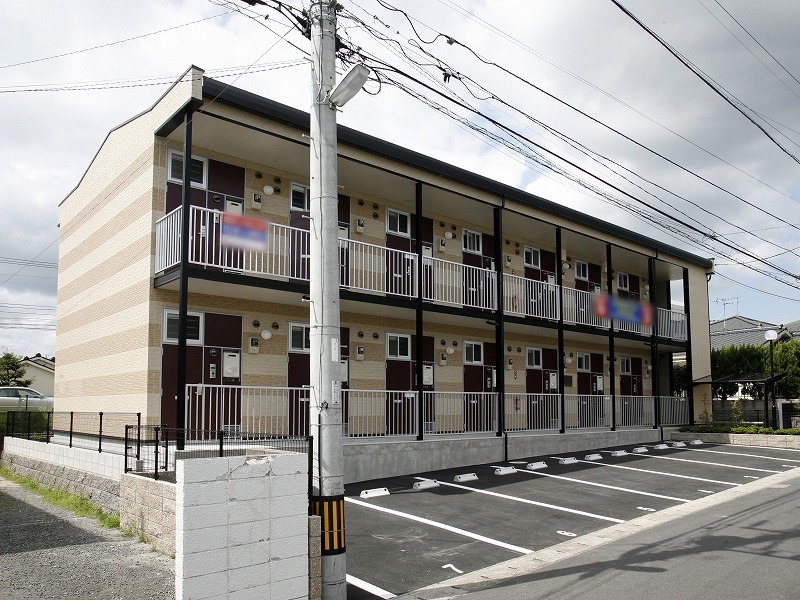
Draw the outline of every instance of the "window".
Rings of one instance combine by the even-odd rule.
[[[620,272],[617,275],[617,286],[619,291],[625,291],[629,290],[629,274]]]
[[[308,187],[301,184],[293,183],[291,184],[290,205],[291,210],[308,212],[310,209],[310,191]]]
[[[526,348],[526,367],[533,369],[542,369],[542,352],[541,348]]]
[[[540,252],[538,249],[526,246],[524,248],[524,265],[528,267],[536,268],[540,268]]]
[[[479,254],[482,254],[482,237],[481,233],[465,229],[463,229],[463,243],[462,247],[464,252]]]
[[[187,315],[187,345],[203,345],[203,314],[190,312]],[[170,309],[165,310],[163,341],[167,343],[178,343],[179,329],[179,311]]]
[[[302,324],[290,324],[290,350],[296,352],[310,352],[310,326]]]
[[[577,371],[582,372],[591,372],[591,358],[589,353],[577,352]]]
[[[386,231],[389,233],[406,237],[410,237],[410,214],[392,209],[387,209]]]
[[[476,342],[464,341],[464,364],[483,364],[483,342]]]
[[[207,159],[192,156],[190,168],[191,167],[190,179],[192,187],[207,188],[207,183],[208,163]],[[168,155],[168,180],[177,183],[182,183],[183,179],[183,153],[173,150],[169,150]]]
[[[574,261],[575,269],[575,277],[576,279],[588,281],[588,263],[584,261],[576,260]]]
[[[632,366],[632,361],[630,357],[620,357],[620,373],[623,375],[630,375],[632,372],[631,364]]]
[[[401,360],[410,360],[411,356],[410,350],[411,348],[411,336],[404,334],[387,334],[387,358]]]

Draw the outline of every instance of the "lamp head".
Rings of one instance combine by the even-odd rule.
[[[369,76],[369,69],[364,65],[360,63],[352,66],[331,92],[328,99],[332,107],[342,107],[353,97],[357,94],[366,82]]]

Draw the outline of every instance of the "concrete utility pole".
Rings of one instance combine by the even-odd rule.
[[[340,345],[339,260],[336,108],[328,101],[335,82],[335,47],[336,29],[335,2],[316,0],[310,6],[312,61],[310,125],[310,372],[311,397],[310,432],[314,439],[313,460],[313,485],[315,497],[311,499],[313,512],[322,517],[322,599],[327,600],[347,600],[346,561],[344,531],[344,497]]]

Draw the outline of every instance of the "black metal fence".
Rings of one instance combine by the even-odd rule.
[[[124,454],[125,428],[132,423],[141,424],[141,413],[79,412],[10,411],[6,417],[6,436],[63,445],[101,452]]]
[[[278,436],[237,432],[180,429],[161,426],[136,426],[130,425],[125,427],[125,471],[157,479],[175,482],[176,460],[183,459],[240,456],[257,449],[279,450],[307,454],[309,461],[309,480],[312,470],[312,438],[307,436]]]

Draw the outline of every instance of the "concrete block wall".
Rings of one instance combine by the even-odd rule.
[[[321,600],[322,593],[321,564],[321,517],[317,516],[308,516],[309,528],[308,534],[309,540],[308,546],[309,566],[309,600]]]
[[[241,599],[290,600],[309,598],[309,522],[307,512],[308,460],[306,455],[271,451],[256,454],[251,450],[248,456],[178,461],[176,479],[176,600],[189,600],[233,598]]]
[[[118,454],[100,453],[95,450],[89,450],[42,442],[6,437],[3,451],[36,460],[55,463],[67,467],[113,479],[119,481],[124,469],[124,456]]]
[[[157,550],[170,555],[175,554],[176,508],[175,510],[176,488],[175,484],[131,474],[124,474],[120,482],[120,527],[144,536]]]
[[[62,489],[68,492],[88,499],[98,506],[106,513],[112,514],[120,512],[120,487],[119,476],[122,470],[121,464],[115,478],[101,474],[108,472],[108,462],[113,463],[114,458],[122,459],[111,455],[98,455],[112,460],[95,461],[88,458],[83,453],[93,454],[89,451],[6,437],[2,460],[3,466],[16,474],[29,478],[48,488],[55,489]]]

